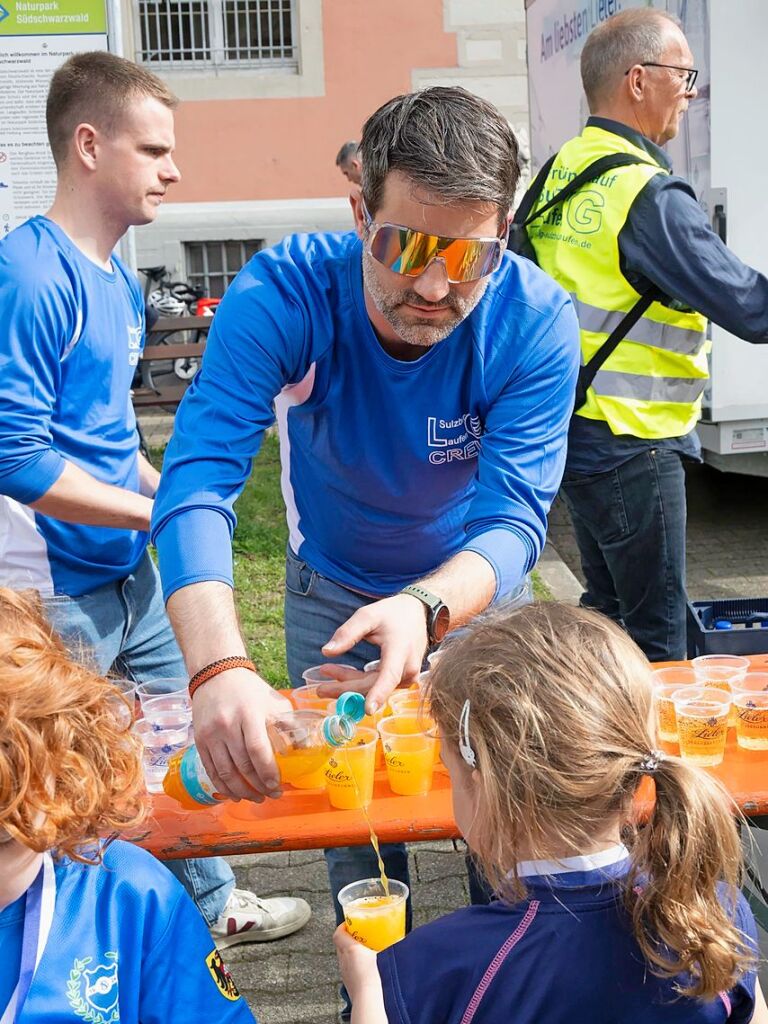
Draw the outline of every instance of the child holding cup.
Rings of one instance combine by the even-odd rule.
[[[502,898],[486,907],[473,906],[426,925],[376,956],[339,927],[336,940],[342,973],[353,1002],[353,1022],[427,1024],[436,1021],[549,1024],[567,1020],[644,1022],[767,1022],[768,1013],[756,982],[756,931],[753,917],[738,888],[742,850],[726,792],[705,773],[654,749],[653,683],[648,663],[628,636],[607,619],[583,609],[544,603],[478,620],[431,673],[429,695],[452,785],[455,818],[474,856]],[[636,826],[631,808],[637,789],[648,774],[655,780],[656,804],[645,827]]]
[[[173,876],[148,853],[123,841],[101,842],[101,838],[138,826],[144,818],[144,787],[138,741],[131,733],[131,706],[118,688],[69,658],[61,642],[41,616],[33,600],[0,587],[0,962],[0,1018],[4,1022],[77,1020],[131,1024],[190,1024],[197,1021],[246,1024],[254,1020],[222,961],[199,912]]]

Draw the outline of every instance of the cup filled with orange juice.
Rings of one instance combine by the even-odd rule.
[[[283,783],[299,788],[311,788],[322,787],[325,783],[324,771],[329,757],[332,753],[354,739],[357,733],[356,722],[362,718],[364,711],[364,699],[361,694],[349,693],[343,695],[333,702],[335,714],[329,715],[322,711],[309,708],[303,708],[272,717],[267,721],[267,731]]]
[[[656,717],[657,735],[659,740],[671,743],[678,743],[678,737],[676,715],[674,703],[672,698],[677,690],[695,685],[698,681],[693,669],[687,666],[674,666],[653,670],[653,694]]]
[[[389,784],[393,792],[402,795],[426,795],[432,787],[433,775],[437,742],[434,731],[424,731],[429,728],[425,720],[416,716],[394,716],[381,721],[378,726],[382,741]]]
[[[352,809],[368,807],[373,796],[374,775],[378,735],[374,729],[362,726],[357,728],[354,739],[331,752],[325,767],[325,784],[328,797],[332,806],[339,809]]]
[[[343,911],[347,930],[360,943],[377,953],[405,937],[405,912],[409,889],[405,884],[396,880],[387,880],[387,893],[380,878],[355,881],[339,890],[338,899]]]
[[[398,688],[391,693],[388,700],[389,707],[391,714],[395,715],[403,713],[412,714],[416,714],[423,710],[427,715],[429,712],[429,702],[423,697],[420,688],[410,688],[406,689]]]
[[[695,686],[677,691],[673,698],[676,713],[678,737],[681,757],[688,762],[705,767],[718,765],[723,761],[731,702],[731,694],[719,688]]]

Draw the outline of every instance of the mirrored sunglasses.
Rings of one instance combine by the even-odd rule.
[[[373,258],[388,269],[405,276],[414,277],[422,273],[434,259],[441,259],[444,263],[449,283],[464,283],[478,280],[494,272],[500,266],[506,243],[506,237],[482,238],[456,238],[433,235],[403,226],[387,223],[379,224],[369,219],[368,247]]]

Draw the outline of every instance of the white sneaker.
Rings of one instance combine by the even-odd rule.
[[[234,889],[228,899],[224,909],[215,924],[210,927],[210,933],[217,947],[221,949],[241,943],[270,941],[287,936],[303,927],[311,918],[311,908],[304,899],[287,897],[261,899],[249,891]]]

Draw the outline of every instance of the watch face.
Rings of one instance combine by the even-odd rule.
[[[436,643],[440,643],[444,638],[448,631],[450,624],[450,614],[447,606],[441,603],[435,610],[433,614],[431,626],[432,640]]]

